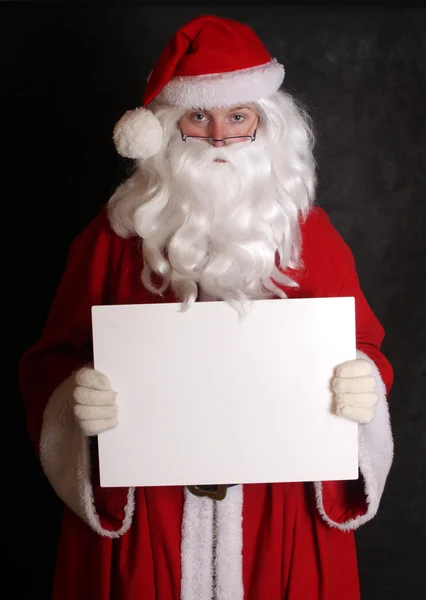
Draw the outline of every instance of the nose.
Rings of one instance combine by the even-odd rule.
[[[225,145],[225,143],[221,141],[216,140],[221,140],[226,137],[226,129],[220,121],[216,120],[212,120],[209,129],[209,136],[215,140],[213,143],[215,147],[221,147]]]

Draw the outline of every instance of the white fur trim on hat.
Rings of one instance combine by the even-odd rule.
[[[114,144],[119,154],[125,157],[135,159],[145,159],[157,154],[161,147],[163,139],[163,131],[159,121],[151,111],[141,107],[134,110],[130,110],[125,113],[115,125],[113,135]]]
[[[157,97],[160,102],[187,109],[198,107],[206,109],[251,102],[270,96],[279,89],[284,79],[285,71],[283,66],[275,58],[268,63],[255,67],[231,72],[198,76],[176,76],[169,81]]]

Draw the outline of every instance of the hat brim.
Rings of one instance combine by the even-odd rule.
[[[285,71],[284,66],[274,59],[267,63],[256,67],[231,72],[196,76],[177,76],[170,80],[155,99],[166,104],[187,109],[196,107],[206,109],[231,106],[241,103],[249,103],[270,96],[280,88],[284,79]]]

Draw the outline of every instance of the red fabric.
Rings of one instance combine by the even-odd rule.
[[[354,536],[326,525],[315,508],[312,485],[300,483],[244,486],[243,529],[243,570],[246,600],[359,600],[359,594]],[[172,293],[159,298],[145,291],[140,282],[142,263],[139,241],[135,238],[121,239],[111,231],[104,209],[76,240],[71,249],[66,269],[40,340],[24,355],[20,365],[20,384],[28,416],[28,428],[34,447],[38,449],[42,415],[50,394],[71,371],[91,359],[91,330],[90,309],[93,304],[126,304],[176,301]],[[180,598],[180,532],[183,504],[183,488],[137,488],[134,519],[130,530],[121,538],[113,540],[97,535],[68,509],[64,511],[55,582],[54,600],[171,600]],[[356,305],[357,347],[374,360],[389,392],[392,381],[392,368],[380,350],[384,332],[360,289],[352,254],[323,211],[315,207],[302,227],[304,270],[292,274],[300,283],[300,289],[285,289],[290,297],[317,297],[354,296]],[[362,478],[356,482],[324,482],[324,507],[327,514],[338,523],[366,512]],[[94,479],[95,504],[103,525],[110,530],[118,529],[122,520],[127,489],[101,489]]]
[[[312,487],[299,483],[266,485],[244,485],[243,558],[243,577],[247,600],[359,600],[359,588],[354,536],[329,527],[320,519],[316,510]]]
[[[53,596],[55,600],[178,600],[180,595],[180,558],[181,524],[183,508],[183,494],[181,488],[174,487],[138,488],[136,495],[136,507],[131,530],[116,540],[99,536],[92,531],[72,512],[65,507],[58,553]],[[110,499],[112,505],[114,497],[112,493]]]
[[[146,107],[161,91],[166,84],[175,76],[193,76],[229,72],[258,66],[267,63],[271,60],[271,56],[253,30],[246,25],[229,19],[207,15],[193,19],[180,28],[174,35],[163,50],[154,68],[146,88],[142,105]],[[232,48],[231,54],[228,48]]]

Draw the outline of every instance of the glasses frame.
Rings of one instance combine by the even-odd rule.
[[[224,146],[228,145],[226,143],[227,140],[236,139],[245,139],[250,138],[250,144],[256,140],[257,131],[258,127],[255,128],[253,134],[249,134],[242,136],[229,136],[222,139],[216,139],[210,136],[192,136],[186,135],[180,127],[179,128],[180,132],[182,141],[186,142],[187,139],[193,139],[210,141],[211,145],[213,145],[217,142],[221,142]]]

